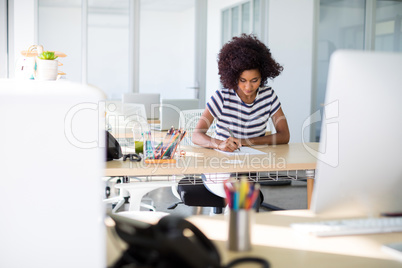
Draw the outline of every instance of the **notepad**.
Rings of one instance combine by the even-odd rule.
[[[215,150],[219,152],[223,153],[227,155],[259,155],[266,154],[266,153],[255,149],[247,146],[242,146],[244,147],[240,147],[240,150],[237,150],[233,152],[229,152],[223,151],[216,149]]]

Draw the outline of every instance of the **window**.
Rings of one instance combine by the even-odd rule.
[[[262,29],[261,16],[261,0],[251,0],[239,4],[222,10],[222,44],[223,44],[230,40],[232,37],[241,35],[243,33],[249,34],[253,33],[261,38]]]
[[[315,93],[315,100],[313,103],[313,111],[322,110],[324,105],[328,70],[330,57],[333,52],[338,49],[351,49],[364,50],[387,51],[402,51],[402,1],[381,1],[357,0],[353,1],[347,0],[320,0],[320,16],[318,28],[318,37],[315,80],[316,80]],[[311,140],[316,141],[320,141],[321,124],[316,122],[311,132],[314,136]]]

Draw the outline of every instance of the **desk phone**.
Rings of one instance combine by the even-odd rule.
[[[115,229],[118,235],[128,244],[128,248],[124,251],[113,267],[116,268],[124,267],[129,264],[135,264],[135,267],[192,267],[196,268],[207,267],[213,268],[224,267],[231,267],[246,262],[254,262],[262,264],[262,267],[269,267],[269,263],[266,260],[258,258],[242,258],[234,260],[225,266],[221,266],[221,261],[219,253],[213,243],[195,226],[181,217],[173,215],[169,215],[161,218],[157,224],[151,224],[129,218],[116,214],[108,214],[116,222]]]

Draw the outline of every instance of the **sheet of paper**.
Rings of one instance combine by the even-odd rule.
[[[229,152],[223,151],[216,149],[215,150],[219,152],[223,153],[227,155],[257,155],[266,154],[266,153],[255,149],[247,146],[244,146],[239,149],[241,150],[237,150],[233,152]]]

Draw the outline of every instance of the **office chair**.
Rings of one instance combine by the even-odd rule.
[[[220,214],[223,212],[223,208],[226,206],[225,199],[212,193],[205,187],[203,183],[203,179],[198,177],[185,177],[179,181],[178,185],[172,186],[172,191],[177,191],[182,202],[178,202],[168,208],[169,209],[173,209],[179,204],[183,204],[188,206],[197,207],[209,207],[213,208],[214,214]]]
[[[105,128],[121,143],[126,143],[132,140],[131,137],[133,133],[133,128],[140,133],[145,131],[149,131],[150,128],[148,124],[147,119],[145,107],[143,104],[131,103],[123,103],[119,101],[106,101],[106,116],[105,120],[106,125]]]
[[[192,141],[192,135],[195,128],[204,110],[205,109],[193,109],[191,110],[184,110],[180,111],[179,122],[179,129],[182,128],[186,131],[186,135],[183,139],[180,144],[183,145],[189,145],[194,146],[193,142]],[[213,137],[215,132],[216,126],[216,120],[214,120],[209,127],[207,134]]]

